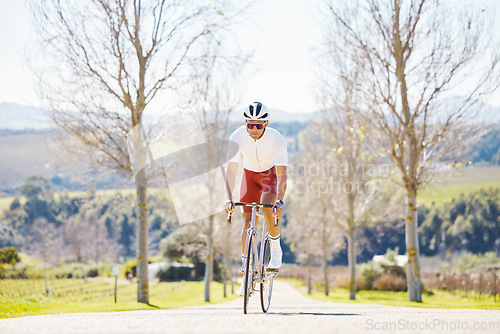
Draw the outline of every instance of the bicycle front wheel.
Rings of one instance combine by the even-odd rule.
[[[267,278],[265,282],[260,284],[260,293],[261,307],[263,312],[266,313],[268,310],[270,305],[272,293],[273,283],[274,274],[270,274]],[[266,264],[266,258],[268,258],[270,253],[270,242],[268,238],[266,238],[264,248],[264,264],[265,262],[267,267],[268,259]],[[263,275],[267,274],[264,271]]]
[[[268,277],[267,281],[263,283],[260,284],[260,288],[261,306],[263,313],[267,313],[268,310],[270,305],[272,293],[273,283],[273,276],[269,277]]]
[[[243,280],[244,278],[244,303],[243,308],[244,314],[247,314],[249,301],[252,287],[253,279],[253,274],[252,259],[253,253],[252,248],[253,236],[251,233],[248,237],[246,248],[247,249],[246,256],[245,270]]]

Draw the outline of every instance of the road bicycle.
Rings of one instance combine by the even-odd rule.
[[[260,241],[257,237],[256,218],[258,209],[267,208],[272,208],[274,205],[266,204],[236,202],[233,206],[246,206],[252,208],[251,215],[250,226],[246,232],[246,239],[244,255],[243,272],[244,295],[243,312],[247,315],[249,299],[256,291],[260,291],[260,298],[262,311],[267,314],[271,300],[274,277],[278,274],[279,270],[267,267],[270,260],[270,237],[265,222],[262,223]],[[231,211],[228,215],[228,222],[231,223]],[[278,223],[278,217],[275,217],[275,227]],[[260,284],[259,289],[256,288],[257,284]]]

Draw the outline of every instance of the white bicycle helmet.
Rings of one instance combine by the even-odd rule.
[[[248,109],[249,110],[244,112],[245,121],[246,120],[254,121],[257,120],[261,120],[265,121],[269,120],[269,116],[270,116],[269,112],[266,106],[259,102],[253,102],[253,103],[249,105]]]

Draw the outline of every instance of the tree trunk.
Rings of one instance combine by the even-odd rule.
[[[406,233],[406,243],[408,260],[407,269],[407,277],[408,295],[409,301],[416,302],[422,302],[421,295],[421,282],[420,278],[419,255],[418,234],[417,230],[418,220],[418,215],[416,207],[416,195],[411,195],[409,194],[407,198],[407,214],[405,223]]]
[[[322,221],[322,226],[323,224],[322,233],[322,266],[324,279],[325,295],[327,296],[329,295],[329,291],[328,272],[327,274],[328,267],[327,263],[328,257],[328,245],[329,243],[328,238],[328,234],[330,233],[327,228],[326,209],[323,210]]]
[[[206,248],[207,254],[207,258],[205,264],[205,273],[204,277],[205,287],[205,302],[210,302],[210,285],[213,275],[213,246],[212,248],[213,240],[213,223],[214,217],[213,215],[208,218],[207,244]]]
[[[234,284],[233,269],[234,263],[232,258],[229,262],[229,273],[231,288],[231,294],[234,294]]]
[[[312,292],[312,276],[311,272],[312,268],[312,260],[309,255],[308,257],[307,266],[307,279],[308,294],[310,295]]]
[[[329,294],[329,290],[328,271],[327,257],[326,250],[326,246],[323,253],[322,263],[324,280],[325,289],[324,291],[326,296],[330,295]]]
[[[47,282],[47,274],[46,265],[46,261],[44,258],[44,279],[45,285],[46,297],[49,298],[49,290]]]
[[[350,300],[355,300],[356,295],[357,291],[356,276],[356,242],[354,232],[354,230],[350,229],[348,235],[348,258],[349,280],[349,286]]]
[[[144,170],[140,170],[135,177],[135,181],[137,193],[138,212],[137,241],[138,239],[137,254],[137,274],[138,290],[137,301],[143,303],[149,304],[148,268],[148,212],[146,200],[147,196],[146,192],[147,188],[147,178]]]
[[[223,255],[223,262],[222,260],[223,267],[222,272],[223,290],[223,297],[226,298],[227,296],[226,292],[227,284],[226,285],[227,278],[226,274],[227,270],[227,257],[225,253]]]

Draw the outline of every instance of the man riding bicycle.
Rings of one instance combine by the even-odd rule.
[[[281,267],[282,257],[282,252],[280,244],[280,224],[274,225],[274,216],[280,216],[283,211],[283,200],[287,185],[287,169],[288,157],[285,139],[278,131],[268,126],[269,122],[269,112],[266,106],[259,102],[253,102],[243,114],[246,123],[234,131],[228,140],[238,146],[237,152],[231,152],[226,170],[226,179],[227,199],[224,206],[227,213],[234,210],[234,202],[232,196],[235,185],[235,180],[241,156],[243,159],[243,172],[240,193],[240,201],[249,203],[274,204],[273,208],[263,208],[262,211],[271,240],[271,258],[268,267],[275,269]],[[243,207],[244,225],[241,234],[242,256],[242,262],[244,262],[246,231],[250,226],[251,214],[251,207]],[[240,289],[240,295],[243,295],[243,283]]]

